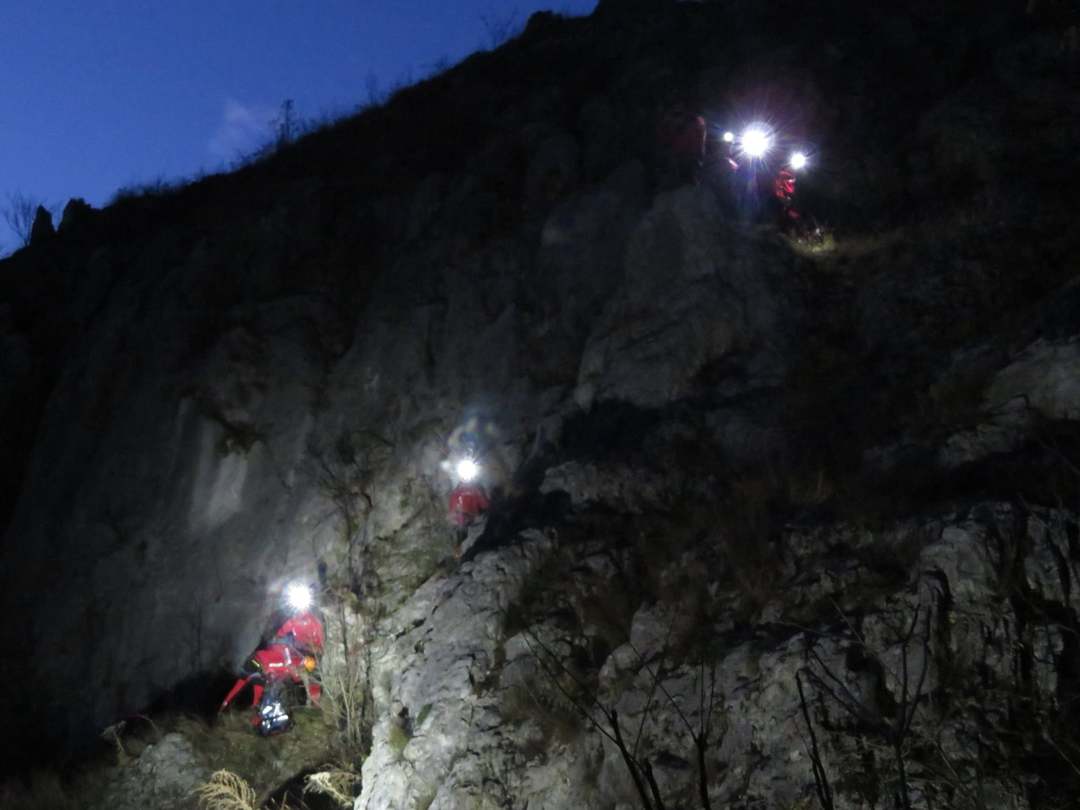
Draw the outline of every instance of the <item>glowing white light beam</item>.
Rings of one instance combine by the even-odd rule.
[[[791,156],[789,162],[790,167],[796,171],[805,168],[808,164],[808,158],[806,154],[800,151],[795,151]]]
[[[752,158],[763,158],[772,146],[772,137],[765,127],[759,124],[752,124],[744,130],[739,140],[740,146],[743,152]]]
[[[311,589],[307,586],[301,583],[291,583],[286,588],[285,595],[287,604],[293,609],[299,611],[306,610],[311,607],[313,599]]]
[[[474,459],[467,457],[459,460],[455,467],[455,471],[459,479],[467,484],[472,481],[480,474],[480,467]]]

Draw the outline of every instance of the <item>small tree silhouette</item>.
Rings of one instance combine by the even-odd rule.
[[[38,207],[43,205],[42,201],[24,194],[20,191],[7,193],[5,203],[0,210],[4,220],[8,226],[17,237],[21,246],[25,247],[29,244],[34,221]]]
[[[481,14],[480,19],[485,32],[484,43],[488,50],[493,50],[518,34],[522,28],[516,7],[506,11],[498,11],[492,10]]]
[[[278,117],[273,121],[275,148],[279,149],[292,142],[298,135],[298,124],[294,109],[294,100],[285,98],[281,105]]]
[[[663,695],[686,729],[695,749],[697,764],[698,799],[701,810],[712,810],[706,754],[711,745],[720,748],[727,731],[727,719],[723,715],[717,723],[714,713],[724,704],[723,696],[718,692],[715,663],[708,669],[704,654],[699,663],[698,683],[699,693],[698,718],[695,724],[663,684],[664,661],[667,656],[671,627],[661,655],[651,666],[637,649],[631,645],[640,667],[649,677],[651,683],[645,708],[632,741],[628,741],[624,734],[624,726],[614,705],[605,704],[591,692],[562,657],[543,642],[535,632],[526,629],[524,636],[526,644],[547,680],[588,724],[616,747],[629,775],[644,810],[667,810],[651,762],[639,749],[646,720],[656,709],[657,692]],[[572,689],[563,684],[564,677],[573,683]]]

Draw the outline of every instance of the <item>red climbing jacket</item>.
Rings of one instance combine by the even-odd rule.
[[[780,206],[778,213],[780,220],[781,227],[786,228],[797,227],[803,217],[794,204],[794,198],[796,187],[796,175],[789,168],[781,168],[774,179],[773,184],[773,194]]]
[[[256,651],[245,665],[245,674],[238,678],[222,702],[220,710],[224,710],[249,682],[253,684],[253,705],[258,706],[267,685],[288,680],[298,684],[304,682],[303,672],[314,669],[314,659],[299,652],[288,644],[276,642]],[[321,696],[321,688],[319,684],[309,680],[307,684],[307,692],[311,702],[317,704]]]
[[[321,652],[324,645],[324,631],[322,623],[312,611],[302,611],[290,617],[274,633],[275,640],[281,640],[291,644],[300,653],[317,654]]]
[[[454,525],[462,528],[467,527],[480,517],[488,508],[490,504],[487,496],[483,488],[474,484],[460,484],[450,493],[448,509],[449,518]]]
[[[774,180],[773,194],[784,206],[789,206],[792,204],[796,186],[796,176],[792,171],[786,168],[781,168]]]

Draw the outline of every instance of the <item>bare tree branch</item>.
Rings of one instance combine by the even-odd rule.
[[[654,700],[657,690],[663,693],[686,727],[694,743],[699,772],[698,789],[702,810],[711,810],[711,802],[708,795],[708,775],[706,759],[712,716],[716,703],[716,674],[714,665],[711,672],[707,703],[705,696],[705,676],[704,659],[701,664],[699,690],[701,718],[696,729],[662,681],[662,662],[668,651],[667,640],[655,669],[650,668],[639,651],[631,644],[641,668],[651,679],[649,694],[632,748],[627,745],[616,708],[603,705],[594,695],[591,700],[592,707],[585,704],[562,683],[560,674],[567,676],[574,684],[580,694],[588,694],[586,687],[561,659],[530,630],[524,630],[523,637],[528,648],[546,676],[576,711],[607,739],[614,744],[624,762],[645,810],[666,810],[650,761],[636,753],[649,711],[654,711]]]
[[[20,246],[25,246],[29,244],[36,212],[43,202],[18,191],[7,193],[5,203],[0,210],[4,220],[8,226],[20,241]]]
[[[481,14],[480,19],[485,31],[485,43],[488,50],[493,50],[518,34],[521,28],[517,9],[513,8],[507,12],[491,11]]]
[[[831,786],[821,757],[819,745],[810,715],[802,683],[801,672],[796,671],[796,683],[800,701],[800,706],[810,739],[809,752],[818,800],[822,810],[834,810],[834,806]]]

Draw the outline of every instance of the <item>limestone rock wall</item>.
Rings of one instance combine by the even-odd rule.
[[[831,790],[836,806],[1045,807],[1068,786],[1075,662],[1076,412],[1075,238],[1060,191],[1078,118],[1057,60],[1019,9],[917,8],[875,13],[840,1],[798,10],[815,18],[793,31],[782,4],[605,4],[588,20],[537,19],[519,38],[239,172],[67,218],[56,234],[0,265],[0,434],[8,451],[0,592],[15,656],[1,664],[28,744],[77,748],[118,719],[159,702],[212,700],[209,676],[232,669],[252,649],[290,578],[316,582],[340,644],[364,651],[374,727],[357,807],[632,807],[643,801],[634,780],[652,778],[667,807],[693,805],[703,787],[715,806],[808,806]],[[739,214],[715,173],[696,186],[671,184],[655,155],[655,117],[666,105],[692,95],[717,124],[770,97],[793,132],[820,132],[820,172],[806,179],[804,200],[835,236],[825,247],[798,242]],[[488,426],[484,465],[494,507],[457,562],[445,513],[447,436],[473,416]]]

